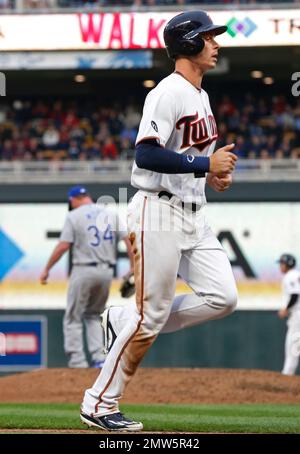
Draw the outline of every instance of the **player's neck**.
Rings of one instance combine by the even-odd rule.
[[[85,198],[81,200],[81,202],[80,206],[85,205],[89,205],[93,203],[93,200],[89,197],[85,197]]]
[[[179,73],[180,74],[199,90],[201,90],[201,86],[204,73],[203,72],[199,67],[194,63],[187,59],[179,59],[176,61],[175,68],[175,72]]]

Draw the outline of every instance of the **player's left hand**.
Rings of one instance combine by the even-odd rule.
[[[217,192],[222,192],[228,189],[231,185],[233,180],[232,179],[232,175],[230,174],[225,174],[221,176],[218,176],[213,174],[209,174],[207,177],[207,182],[210,187]]]
[[[135,288],[134,275],[133,273],[129,274],[127,272],[127,275],[123,277],[123,280],[121,284],[120,291],[122,298],[130,298],[135,292]]]
[[[283,319],[287,317],[288,315],[289,314],[287,309],[282,309],[278,311],[278,314],[279,318]]]
[[[44,270],[40,276],[40,283],[43,285],[47,284],[47,281],[49,276],[49,272],[46,270]]]

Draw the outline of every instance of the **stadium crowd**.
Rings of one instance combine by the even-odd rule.
[[[139,7],[140,6],[161,6],[165,5],[169,6],[176,5],[183,5],[185,4],[190,5],[203,4],[207,5],[214,4],[235,4],[237,5],[242,4],[283,3],[299,3],[300,0],[235,0],[233,1],[225,0],[152,0],[0,0],[0,8],[9,8],[13,9],[17,8],[36,9],[70,8],[83,8],[81,7],[92,8],[106,6],[120,6],[118,5]]]
[[[103,105],[99,108],[97,101],[80,101],[59,99],[55,101],[41,100],[14,101],[10,104],[0,106],[0,160],[78,160],[123,159],[132,158],[136,134],[141,115],[141,104],[134,102],[128,104],[126,108],[117,104]],[[220,99],[213,100],[212,104],[218,126],[219,137],[218,146],[233,142],[237,145],[235,151],[239,157],[256,159],[281,158],[300,158],[300,100],[293,105],[281,94],[272,98],[256,97],[247,93],[242,101],[235,101],[227,95]]]

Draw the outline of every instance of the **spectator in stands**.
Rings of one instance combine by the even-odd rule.
[[[96,136],[96,141],[97,139],[100,143],[103,142],[109,137],[110,133],[108,127],[108,125],[105,121],[101,121],[99,125],[99,131],[97,135]]]
[[[117,112],[113,110],[111,110],[110,115],[108,122],[108,125],[110,133],[113,136],[118,136],[121,132],[124,126]]]
[[[43,9],[52,8],[57,6],[57,0],[24,0],[24,2],[23,3],[25,8],[32,9]]]
[[[34,137],[31,137],[27,142],[28,144],[26,148],[29,153],[31,157],[31,159],[36,159],[38,158],[38,154],[41,149],[41,147],[38,139]]]
[[[246,142],[245,137],[241,136],[243,135],[238,135],[235,140],[235,152],[239,158],[247,158],[248,156],[249,148],[249,144]]]
[[[102,154],[100,144],[96,141],[95,141],[88,147],[87,152],[87,159],[90,160],[98,160],[102,158]]]
[[[50,101],[41,99],[36,101],[27,101],[16,100],[8,104],[2,103],[0,113],[0,160],[27,159],[45,160],[56,159],[86,160],[111,159],[133,159],[134,154],[129,150],[133,149],[141,113],[141,109],[134,100],[125,102],[126,108],[111,103],[109,108],[97,100],[83,101],[68,101],[61,99]],[[217,121],[220,146],[233,142],[236,143],[236,151],[241,158],[270,158],[283,159],[299,157],[300,141],[300,101],[290,100],[280,95],[272,98],[257,94],[246,94],[244,98],[239,95],[236,102],[230,95],[223,95],[221,100],[215,100]]]
[[[13,160],[14,156],[14,152],[15,152],[12,140],[8,139],[6,139],[3,143],[1,151],[1,158],[4,160],[10,161]]]
[[[10,8],[12,6],[10,0],[0,0],[0,9]]]
[[[298,101],[298,103],[294,110],[294,126],[296,131],[300,132],[300,101]]]
[[[132,10],[138,10],[140,7],[147,6],[153,7],[166,5],[167,6],[175,5],[196,4],[202,3],[198,0],[17,0],[0,0],[0,8],[15,8],[19,7],[29,9],[33,9],[38,10],[38,9],[65,8],[80,8],[93,9],[104,6],[108,7],[111,6],[132,6]],[[300,0],[286,0],[282,2],[282,0],[236,0],[232,1],[226,0],[206,0],[206,3],[214,5],[215,4],[233,4],[237,5],[251,3],[249,4],[261,3],[284,3],[288,2],[293,3],[299,3]]]
[[[15,161],[16,160],[24,160],[25,158],[26,150],[24,144],[22,140],[18,140],[16,143],[16,148],[14,156]]]
[[[53,150],[57,149],[57,147],[59,143],[60,138],[59,131],[55,128],[53,124],[50,124],[48,128],[45,131],[42,137],[42,142],[44,146],[44,148],[49,149],[53,149]]]
[[[121,141],[129,141],[125,143],[134,149],[135,140],[137,135],[137,129],[135,128],[130,128],[124,127],[121,132],[119,136]]]
[[[116,144],[113,142],[112,137],[108,137],[106,140],[104,145],[102,149],[102,157],[105,159],[117,159],[118,155],[118,150]]]
[[[274,157],[275,157],[275,153],[277,146],[277,138],[275,134],[272,134],[266,138],[266,141],[264,145],[264,149],[268,152],[269,156]]]
[[[73,160],[77,160],[79,157],[80,153],[80,149],[78,145],[76,140],[71,140],[70,143],[68,150],[68,155],[69,159]]]
[[[263,160],[266,160],[270,158],[271,157],[268,150],[264,148],[262,148],[262,149],[259,156],[258,157]]]
[[[278,148],[275,152],[275,159],[284,159],[284,155],[283,150],[282,150]]]
[[[141,112],[140,110],[137,106],[133,105],[128,105],[124,113],[124,117],[123,120],[125,127],[129,129],[134,128],[137,130],[141,119]],[[299,112],[300,110],[300,105],[299,107]]]

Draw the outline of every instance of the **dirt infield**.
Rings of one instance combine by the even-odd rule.
[[[140,368],[127,389],[123,401],[123,403],[172,403],[219,404],[262,403],[300,403],[300,376],[288,377],[275,372],[256,370],[164,368],[159,369],[147,368]],[[36,371],[13,375],[0,378],[0,402],[5,403],[9,402],[56,403],[80,403],[85,389],[92,385],[98,374],[98,370],[92,369],[43,369]]]

